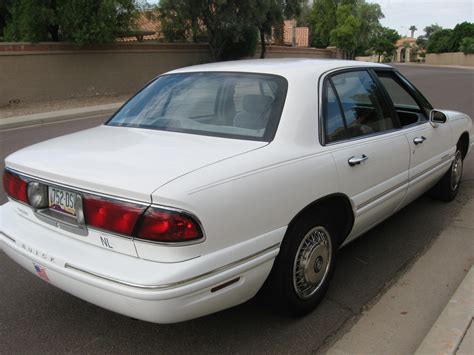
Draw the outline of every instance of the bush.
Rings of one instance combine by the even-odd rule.
[[[453,51],[452,46],[452,40],[451,35],[452,37],[453,30],[449,29],[444,29],[436,31],[432,34],[428,42],[427,47],[427,53],[440,53],[449,52]]]
[[[253,57],[255,54],[257,42],[258,32],[257,28],[252,26],[232,26],[227,29],[220,32],[216,39],[218,41],[222,43],[221,52],[218,59],[223,60],[234,60],[249,57]]]
[[[460,47],[463,40],[467,37],[474,37],[474,23],[464,22],[463,23],[457,24],[454,28],[451,37],[451,51],[456,52],[461,50]]]
[[[474,54],[474,37],[465,37],[467,38],[463,38],[460,45],[460,50],[466,54]]]
[[[4,36],[6,41],[23,41],[32,42],[65,40],[80,44],[100,43],[113,42],[118,34],[129,31],[137,10],[137,0],[66,0],[56,1],[22,0],[15,0],[5,6],[0,3],[0,10],[4,13],[0,17],[0,21],[6,21],[6,26],[4,30]]]

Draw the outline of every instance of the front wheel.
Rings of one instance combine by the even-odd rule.
[[[264,288],[265,299],[271,303],[277,311],[296,316],[304,315],[313,310],[322,299],[328,288],[329,281],[333,273],[336,247],[331,225],[323,218],[308,218],[301,220],[294,225],[290,227],[284,239],[270,276]]]
[[[448,202],[454,200],[458,192],[461,181],[463,169],[463,156],[459,146],[455,153],[455,157],[449,170],[442,178],[434,188],[431,192],[431,196],[442,201]]]

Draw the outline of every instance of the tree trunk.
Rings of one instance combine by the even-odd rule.
[[[59,26],[57,25],[50,25],[49,27],[49,31],[51,35],[51,38],[53,42],[59,42]]]
[[[378,63],[380,63],[381,55],[379,52],[378,57]]]
[[[261,51],[260,58],[263,59],[266,57],[266,47],[265,34],[262,28],[259,28],[260,36],[261,47]]]

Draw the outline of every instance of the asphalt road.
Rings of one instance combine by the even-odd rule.
[[[284,318],[273,314],[254,300],[228,310],[192,321],[173,325],[159,325],[138,321],[112,313],[87,303],[53,287],[25,271],[0,252],[0,353],[36,352],[113,353],[151,352],[170,353],[182,352],[211,353],[234,352],[247,353],[276,352],[313,352],[338,337],[341,333],[384,288],[398,278],[403,272],[430,244],[440,231],[468,200],[474,196],[474,153],[466,162],[463,185],[456,201],[446,204],[422,197],[359,239],[340,251],[336,273],[327,296],[320,306],[311,314],[301,319]],[[455,69],[404,66],[399,69],[409,77],[436,107],[463,111],[474,117],[474,71]],[[1,160],[12,151],[49,138],[99,124],[105,117],[0,132]],[[2,191],[0,202],[6,201]]]

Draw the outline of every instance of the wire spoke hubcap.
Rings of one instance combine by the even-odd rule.
[[[453,191],[457,189],[458,186],[461,179],[462,174],[463,164],[461,153],[461,152],[457,151],[455,158],[452,165],[451,178],[451,187]]]
[[[310,230],[303,238],[297,251],[293,269],[293,282],[296,293],[301,299],[306,299],[312,296],[320,288],[328,273],[332,254],[332,249],[331,240],[328,232],[325,228],[318,226]]]

